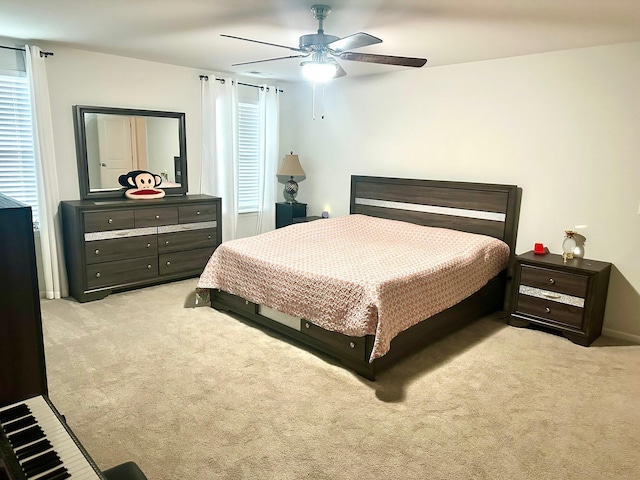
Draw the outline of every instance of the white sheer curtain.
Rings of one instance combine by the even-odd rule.
[[[230,78],[218,80],[211,75],[207,77],[201,77],[202,121],[203,136],[202,153],[201,193],[222,197],[222,240],[226,241],[236,237],[238,213],[237,208],[237,180],[238,159],[237,136],[237,85]]]
[[[260,164],[259,187],[259,209],[257,223],[257,233],[262,233],[275,229],[275,208],[277,179],[276,175],[278,166],[279,144],[279,98],[278,87],[262,85],[259,90],[260,139]]]
[[[27,73],[30,83],[34,140],[34,154],[35,160],[38,196],[40,251],[40,258],[42,266],[41,276],[44,282],[45,296],[49,299],[59,298],[68,296],[68,286],[64,262],[63,247],[59,206],[60,200],[57,175],[51,112],[45,62],[45,58],[41,56],[41,51],[38,47],[25,45]]]

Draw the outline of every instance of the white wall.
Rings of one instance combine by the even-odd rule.
[[[200,71],[193,69],[55,46],[40,46],[54,52],[54,56],[47,58],[47,72],[51,102],[60,193],[62,200],[75,200],[79,198],[72,110],[72,105],[84,105],[184,112],[186,121],[189,193],[200,193],[201,129],[200,102]]]
[[[53,51],[55,55],[47,59],[47,71],[54,127],[55,145],[61,200],[75,200],[79,198],[72,110],[72,105],[84,105],[185,112],[188,168],[188,194],[200,194],[200,179],[202,152],[201,141],[200,74],[211,74],[201,70],[146,61],[45,44],[41,48]],[[246,214],[238,221],[238,236],[248,236],[255,233],[257,215]],[[244,100],[251,100],[257,97],[257,88],[239,87],[239,97]],[[249,84],[262,83],[248,79],[239,79]]]
[[[328,209],[333,216],[348,214],[350,175],[357,174],[516,184],[523,188],[517,254],[533,249],[534,242],[543,242],[553,253],[560,253],[564,230],[585,224],[586,257],[614,263],[605,317],[605,333],[640,341],[640,263],[637,252],[640,241],[640,133],[640,42],[416,70],[405,70],[386,75],[337,79],[326,87],[324,120],[311,118],[311,88],[307,85],[292,86],[284,97],[283,137],[299,155],[308,178],[300,183],[299,200],[309,203],[309,215]]]
[[[348,213],[350,175],[359,174],[518,184],[524,189],[517,254],[531,249],[534,242],[543,242],[554,252],[559,252],[564,230],[585,223],[586,257],[614,263],[605,318],[605,333],[640,341],[640,263],[634,255],[640,236],[640,160],[640,137],[636,131],[640,121],[640,42],[418,70],[404,70],[386,75],[338,79],[326,89],[325,119],[311,120],[311,90],[309,84],[285,85],[281,101],[281,152],[296,151],[308,176],[300,185],[298,200],[308,202],[310,216],[326,209],[334,216]],[[56,53],[47,61],[61,199],[79,199],[71,105],[80,104],[186,112],[189,193],[199,193],[201,157],[200,83],[198,70],[55,46],[39,45]],[[245,236],[252,228],[241,229]]]

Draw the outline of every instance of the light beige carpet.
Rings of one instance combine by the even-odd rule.
[[[600,337],[590,349],[578,346],[561,337],[540,331],[509,327],[488,317],[429,347],[370,382],[320,356],[207,307],[193,308],[195,279],[112,295],[101,301],[79,304],[72,300],[42,300],[50,397],[100,467],[105,468],[134,459],[151,480],[220,479],[640,479],[640,347]]]

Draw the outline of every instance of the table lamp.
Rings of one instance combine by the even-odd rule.
[[[283,191],[284,197],[287,203],[298,203],[295,199],[298,192],[298,183],[294,180],[294,176],[304,176],[306,175],[300,164],[298,155],[293,154],[292,150],[289,155],[285,155],[284,160],[277,174],[277,175],[288,176],[291,178],[285,183],[284,193]]]

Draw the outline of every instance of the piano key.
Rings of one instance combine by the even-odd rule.
[[[55,451],[52,450],[44,454],[22,463],[22,467],[26,475],[30,478],[51,470],[62,465],[62,461]]]
[[[14,451],[18,460],[24,460],[28,459],[33,456],[44,452],[52,448],[51,444],[46,438],[39,441],[20,448]]]
[[[35,425],[25,429],[7,436],[8,439],[14,449],[45,437],[43,430],[37,425]]]
[[[31,414],[38,424],[34,426],[43,432],[43,436],[38,438],[37,431],[31,431],[33,425],[11,434],[15,443],[20,443],[19,447],[13,446],[15,455],[20,455],[18,461],[24,471],[26,463],[29,474],[26,478],[30,480],[59,480],[70,478],[81,480],[96,480],[105,479],[73,434],[63,422],[54,407],[43,397],[39,396],[26,400],[20,405],[11,406],[5,410],[0,410],[0,415],[10,418],[14,421]],[[55,460],[55,455],[59,456],[59,461]],[[27,405],[27,410],[21,405]],[[43,442],[49,442],[49,446]]]
[[[2,427],[7,435],[18,430],[20,430],[36,423],[35,418],[31,415],[29,415],[5,424]]]
[[[62,467],[54,470],[40,477],[38,480],[63,480],[71,477],[71,475],[66,468]]]
[[[27,415],[31,413],[27,405],[23,403],[17,405],[4,411],[0,412],[0,425],[1,425],[9,421],[17,419]]]

